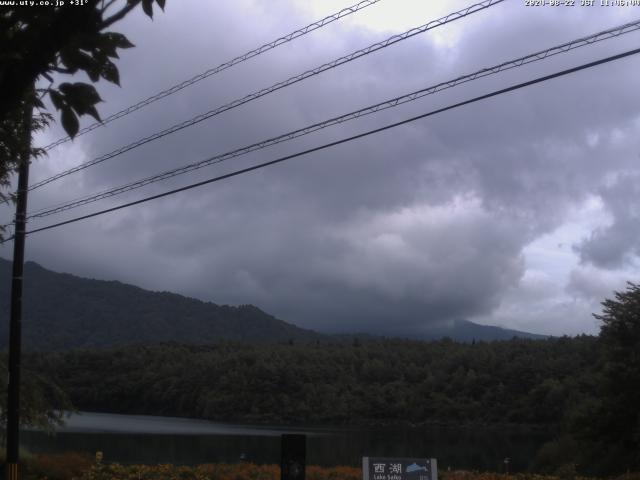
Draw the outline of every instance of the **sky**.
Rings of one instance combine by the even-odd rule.
[[[638,278],[640,246],[636,234],[640,217],[640,55],[631,57],[468,105],[270,167],[137,206],[28,236],[26,258],[53,270],[93,278],[126,282],[157,291],[170,291],[221,304],[253,304],[283,320],[322,332],[364,332],[407,335],[461,319],[550,335],[597,334],[600,303]],[[527,6],[524,0],[506,1],[278,91],[31,192],[30,212],[215,155],[640,18],[640,6],[580,6]],[[31,165],[32,183],[170,126],[379,41],[471,5],[473,1],[382,0],[375,5],[225,71],[55,149]],[[347,0],[168,0],[164,14],[157,11],[152,22],[139,11],[113,26],[137,46],[120,54],[121,88],[100,81],[96,87],[105,101],[98,106],[103,117],[349,5]],[[376,128],[518,83],[638,47],[640,32],[635,32],[462,85],[388,110],[77,209],[30,222],[36,228],[250,166]],[[37,145],[45,145],[63,136],[58,125],[36,135]],[[11,244],[0,246],[0,257],[11,258]],[[10,209],[3,207],[0,220],[10,221]]]

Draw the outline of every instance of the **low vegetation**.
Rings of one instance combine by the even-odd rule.
[[[91,455],[73,453],[58,455],[28,455],[24,472],[24,480],[180,480],[280,480],[280,468],[276,465],[257,465],[249,463],[229,464],[207,464],[195,466],[177,466],[168,464],[158,465],[139,465],[97,464]],[[462,471],[447,471],[439,472],[439,480],[589,480],[589,477],[578,477],[573,470],[559,470],[555,475],[485,473]],[[362,480],[362,472],[360,468],[340,466],[330,467],[308,466],[306,472],[306,480]],[[640,480],[640,474],[627,474],[619,477],[610,477],[616,480]]]

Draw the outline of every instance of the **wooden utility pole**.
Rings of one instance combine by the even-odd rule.
[[[20,476],[19,465],[19,434],[20,410],[21,337],[23,278],[28,182],[31,141],[32,109],[31,103],[28,99],[24,105],[23,123],[24,135],[24,144],[18,169],[18,183],[16,204],[11,293],[9,347],[7,415],[7,439],[6,450],[7,480],[18,480]],[[33,89],[28,95],[34,95]]]

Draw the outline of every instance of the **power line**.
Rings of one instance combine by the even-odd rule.
[[[487,68],[478,71],[373,105],[274,137],[193,163],[176,168],[123,185],[94,194],[41,209],[30,214],[27,218],[41,218],[107,198],[157,182],[231,159],[240,156],[280,143],[297,138],[328,127],[401,105],[455,86],[507,70],[538,61],[588,45],[635,31],[640,29],[640,19],[635,21],[618,26],[584,37]]]
[[[536,84],[617,60],[640,53],[640,48],[632,50],[591,62],[585,64],[504,88],[454,104],[362,133],[283,157],[202,181],[155,195],[117,206],[67,220],[25,232],[29,234],[40,232],[126,208],[195,188],[243,174],[292,159],[365,137],[450,110]]]
[[[281,89],[369,54],[437,27],[467,16],[495,5],[505,0],[485,0],[478,3],[430,22],[422,26],[413,28],[401,34],[392,36],[384,40],[320,66],[250,94],[185,121],[174,125],[164,130],[138,140],[118,149],[43,180],[30,186],[30,191],[71,174],[103,162],[143,145],[193,125]]]
[[[337,20],[377,3],[382,0],[364,0],[288,34],[243,54],[171,87],[113,114],[99,122],[95,122],[79,130],[75,137],[77,137],[132,113],[198,82],[240,63],[250,59],[325,26]],[[72,140],[67,135],[44,147],[45,151]]]

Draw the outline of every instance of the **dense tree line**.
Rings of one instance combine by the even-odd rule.
[[[463,424],[468,423],[509,423],[558,426],[567,410],[573,408],[588,394],[592,383],[596,338],[584,336],[571,338],[463,344],[446,340],[428,343],[394,340],[375,341],[349,345],[294,344],[263,346],[232,344],[212,346],[190,346],[171,344],[105,350],[31,355],[27,362],[57,381],[69,394],[75,406],[82,410],[183,416],[229,421],[306,423],[386,423],[393,422]]]
[[[328,345],[290,343],[275,345],[222,344],[211,346],[168,344],[111,349],[29,354],[24,364],[66,391],[75,407],[82,410],[118,413],[182,416],[222,421],[306,424],[493,424],[514,424],[541,427],[554,431],[556,439],[543,447],[534,462],[535,470],[553,472],[562,465],[570,474],[577,464],[581,472],[601,474],[638,469],[638,407],[619,391],[637,392],[638,379],[632,380],[629,372],[638,372],[614,362],[619,348],[608,349],[605,337],[582,337],[464,343],[445,340],[430,343],[398,340],[379,340]]]

